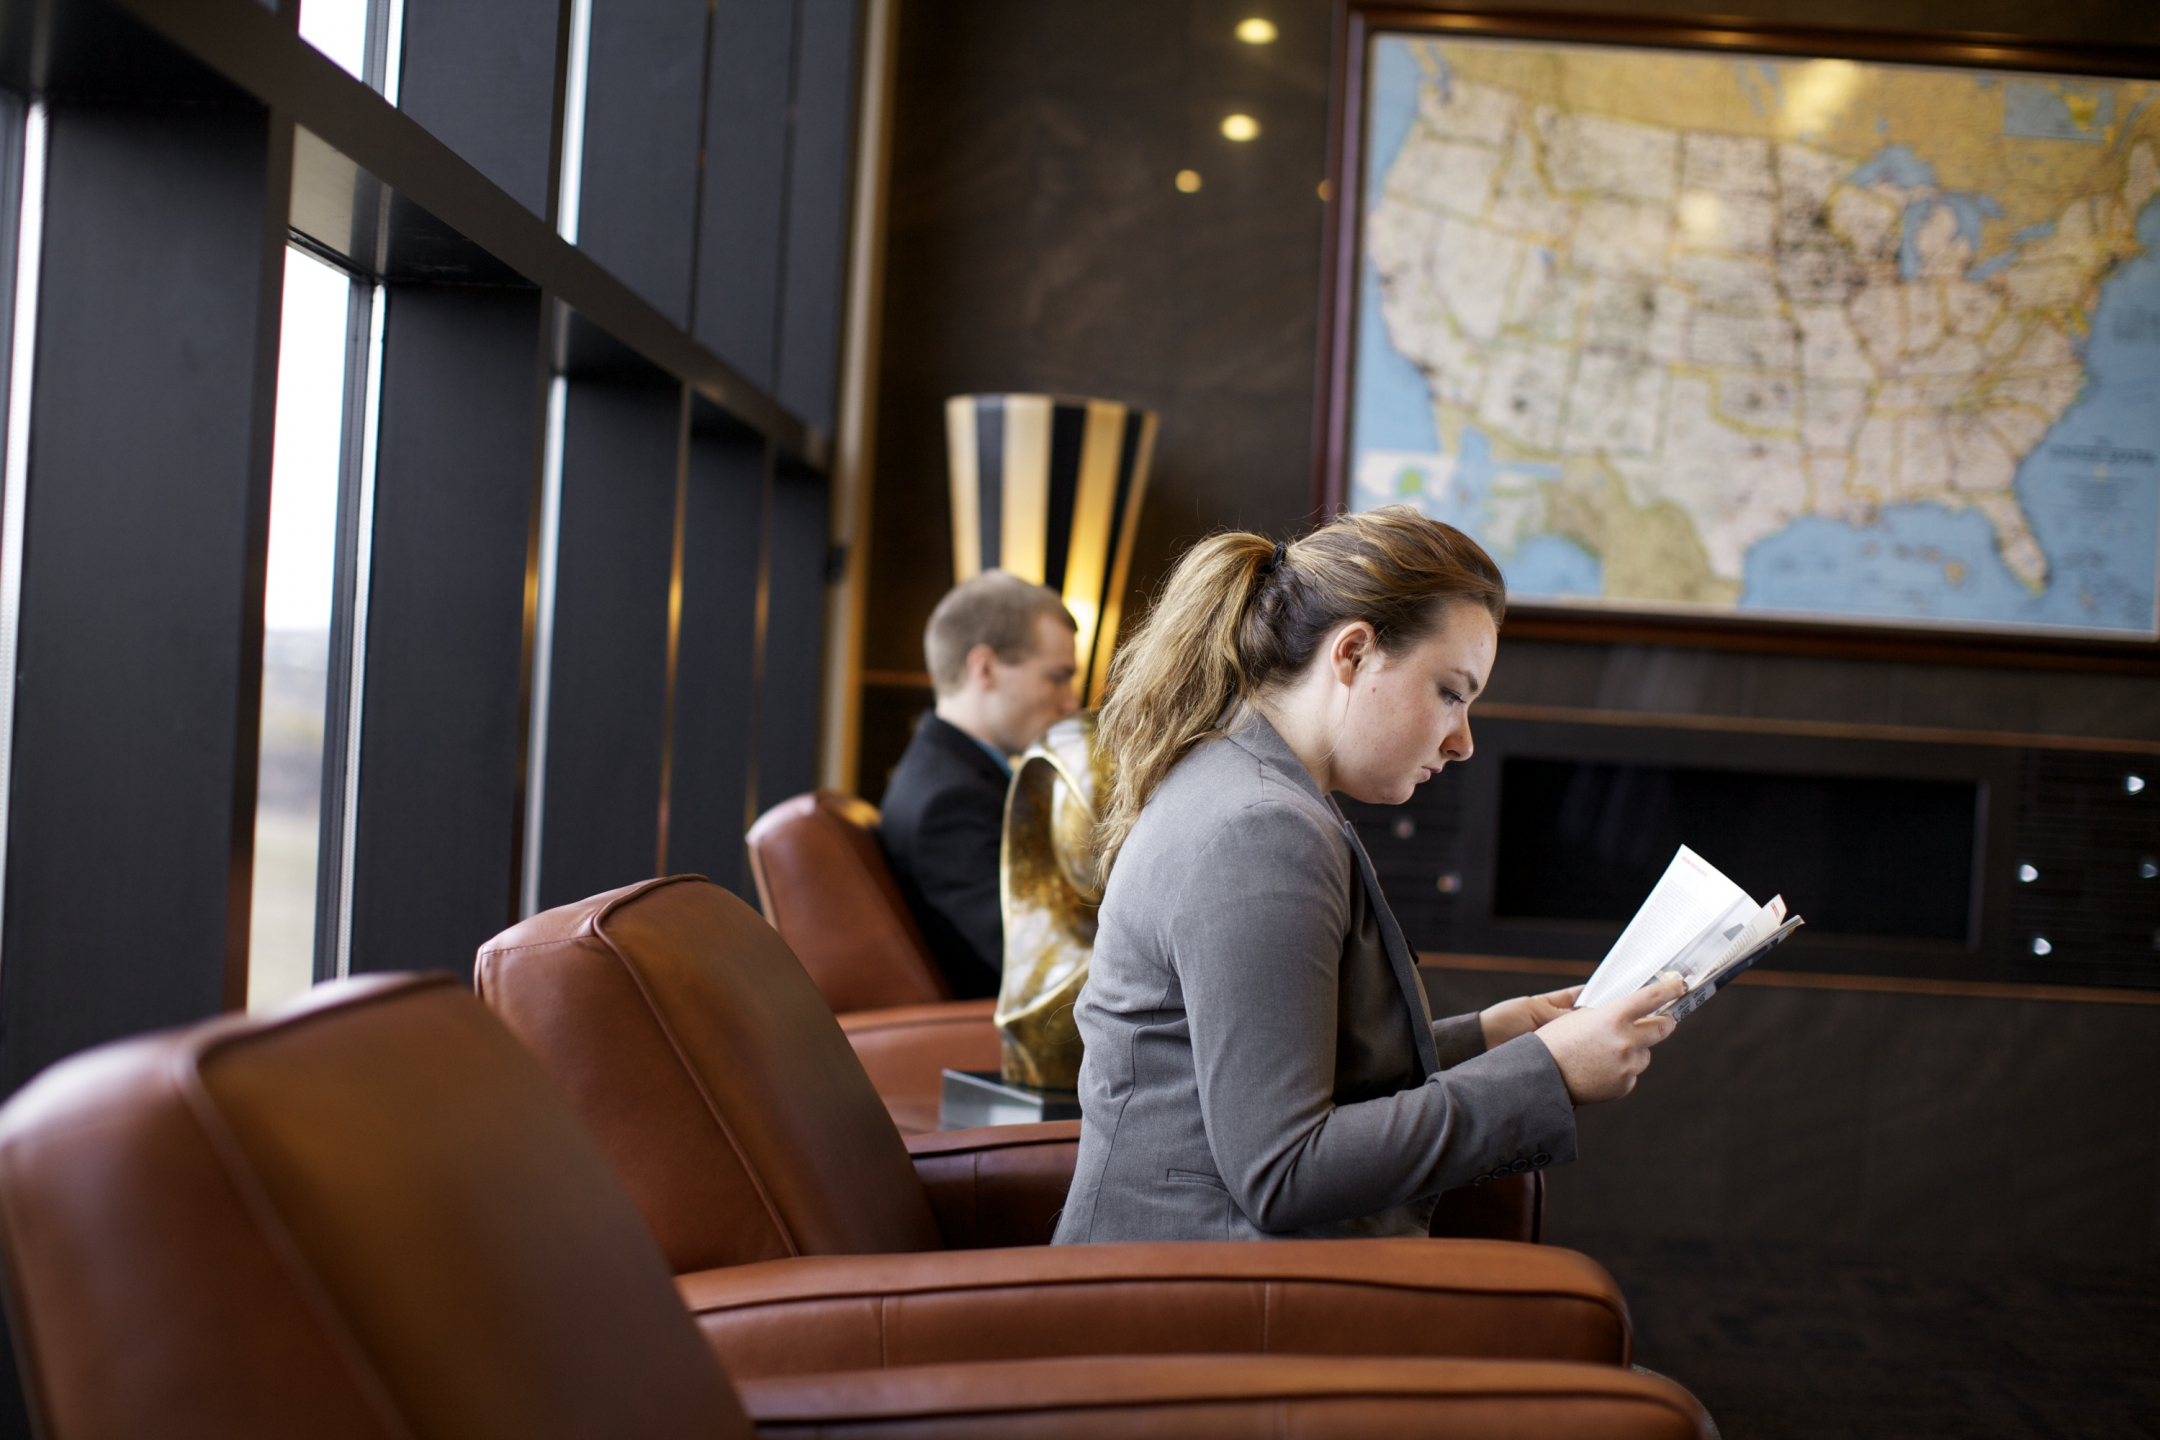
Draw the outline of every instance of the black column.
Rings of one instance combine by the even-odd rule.
[[[860,0],[798,0],[798,32],[779,361],[773,389],[783,405],[827,435],[834,430],[851,188]]]
[[[753,383],[770,391],[775,371],[788,172],[788,109],[791,99],[794,7],[761,0],[716,0],[712,19],[695,329],[698,338]]]
[[[821,476],[783,471],[773,490],[769,621],[765,647],[758,727],[756,802],[760,810],[816,787],[823,654],[827,553],[827,484]]]
[[[11,1091],[53,1060],[112,1037],[201,1018],[238,999],[228,953],[244,955],[269,458],[285,196],[271,152],[269,117],[61,104],[51,114],[35,373],[31,425],[0,988],[6,1007],[0,1085]]]
[[[351,970],[440,969],[468,976],[476,947],[515,919],[520,745],[519,728],[523,611],[528,534],[538,464],[540,299],[536,292],[392,287],[386,314],[364,665],[351,947]]]
[[[516,200],[547,219],[556,124],[558,47],[569,6],[566,0],[405,0],[400,107]]]
[[[671,779],[668,871],[701,873],[749,898],[753,893],[744,866],[743,834],[746,830],[756,693],[756,658],[767,446],[755,436],[738,431],[692,435],[685,526],[683,605],[678,655]]]
[[[699,134],[708,12],[702,0],[648,0],[638,5],[597,4],[592,13],[578,244],[679,326],[690,324],[692,262],[696,237]]]
[[[666,692],[667,609],[672,560],[682,401],[678,389],[575,380],[568,383],[546,747],[540,902],[543,909],[651,876],[657,868],[658,818]]]

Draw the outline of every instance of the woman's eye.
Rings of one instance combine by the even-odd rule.
[[[1466,703],[1461,695],[1451,690],[1443,688],[1441,692],[1444,700],[1450,704],[1459,706]]]

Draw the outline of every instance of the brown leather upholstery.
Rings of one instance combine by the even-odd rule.
[[[821,791],[785,800],[759,817],[746,836],[750,865],[766,920],[787,942],[835,1013],[918,1005],[951,1000],[951,992],[897,886],[875,836],[878,812],[864,801],[835,792]]]
[[[1055,1249],[1045,1246],[908,1257],[907,1252],[1044,1240],[1067,1189],[1078,1138],[1073,1122],[920,1136],[903,1146],[830,1014],[779,938],[731,894],[696,878],[647,882],[532,918],[481,949],[477,975],[482,996],[541,1057],[616,1161],[678,1275],[710,1269],[696,1293],[724,1360],[759,1374],[768,1361],[729,1349],[751,1332],[726,1320],[737,1286],[772,1284],[757,1262],[816,1256],[887,1257],[778,1265],[849,1294],[766,1295],[760,1321],[787,1351],[815,1345],[829,1307],[890,1317],[951,1312],[937,1356],[969,1355],[970,1335],[995,1337],[999,1355],[1072,1353],[1075,1341],[1147,1352],[1187,1347],[1194,1327],[1139,1323],[1130,1297],[1107,1302],[1147,1276],[1187,1296],[1162,1314],[1221,1313],[1207,1333],[1224,1347],[1301,1334],[1361,1353],[1431,1353],[1420,1338],[1468,1334],[1455,1319],[1466,1286],[1508,1289],[1508,1303],[1476,1302],[1479,1355],[1626,1360],[1626,1312],[1608,1276],[1582,1256],[1527,1247],[1408,1241],[1418,1260],[1385,1304],[1355,1286],[1372,1324],[1356,1321],[1359,1305],[1330,1303],[1327,1322],[1298,1329],[1268,1318],[1291,1280],[1369,1264],[1367,1242],[1283,1241],[1261,1246],[1132,1245]],[[1090,1294],[1115,1321],[1081,1327],[1035,1293],[1046,1285],[1063,1297]],[[899,1303],[878,1279],[849,1281],[852,1274],[939,1290],[945,1298]],[[853,1352],[850,1362],[892,1353],[886,1337]]]
[[[1410,1239],[1385,1241],[1191,1242],[1031,1248],[936,1255],[810,1258],[678,1276],[678,1287],[731,1375],[740,1380],[807,1371],[1095,1354],[1262,1353],[1546,1359],[1625,1365],[1630,1353],[1626,1302],[1604,1269],[1577,1252],[1507,1243]]]
[[[1543,1171],[1531,1171],[1478,1185],[1461,1187],[1441,1194],[1430,1221],[1429,1234],[1439,1237],[1506,1239],[1535,1244],[1541,1242],[1546,1188]]]
[[[1080,1124],[1077,1120],[989,1127],[906,1137],[905,1142],[946,1245],[950,1250],[1049,1244],[1077,1163]]]
[[[260,1437],[746,1437],[750,1430],[724,1376],[681,1313],[663,1261],[607,1164],[539,1068],[465,991],[440,977],[345,982],[271,1021],[242,1017],[99,1049],[47,1071],[0,1112],[0,1233],[35,1404],[49,1440],[153,1436],[232,1440]]]
[[[1109,1434],[1133,1440],[1224,1440],[1292,1436],[1305,1440],[1391,1440],[1395,1437],[1537,1440],[1709,1440],[1715,1433],[1694,1397],[1663,1377],[1623,1370],[1557,1364],[1447,1360],[1307,1360],[1249,1357],[1014,1362],[876,1371],[745,1383],[742,1393],[763,1437],[850,1436],[876,1422],[950,1440],[1098,1440]]]
[[[994,999],[945,1002],[839,1014],[840,1025],[902,1134],[934,1133],[938,1126],[943,1069],[997,1072],[1002,1066],[1002,1041],[993,1021]]]
[[[748,1440],[745,1409],[667,1284],[665,1266],[606,1164],[541,1072],[464,991],[438,976],[338,982],[272,1018],[237,1017],[96,1050],[49,1070],[0,1111],[0,1225],[15,1331],[41,1433],[51,1440],[266,1440],[301,1435],[339,1440]],[[1181,1358],[1067,1359],[788,1376],[752,1389],[759,1434],[917,1437],[1133,1434],[1411,1436],[1442,1429],[1471,1440],[1549,1433],[1655,1440],[1699,1435],[1700,1411],[1675,1387],[1608,1366]]]
[[[538,915],[501,934],[478,952],[478,992],[553,1073],[617,1167],[676,1273],[787,1256],[938,1249],[943,1242],[906,1148],[824,1000],[772,928],[730,893],[693,876],[641,883]]]

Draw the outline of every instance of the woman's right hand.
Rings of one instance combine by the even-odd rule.
[[[1579,1105],[1619,1098],[1629,1093],[1650,1060],[1649,1050],[1670,1035],[1678,1022],[1651,1013],[1684,993],[1686,985],[1675,978],[1642,988],[1617,1001],[1589,1009],[1576,1010],[1544,1024],[1533,1033],[1544,1042],[1559,1067],[1571,1100]]]

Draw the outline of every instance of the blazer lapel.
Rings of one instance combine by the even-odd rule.
[[[1379,924],[1385,949],[1412,1020],[1414,1045],[1425,1074],[1429,1076],[1440,1070],[1432,1031],[1430,1007],[1407,942],[1381,890],[1373,864],[1353,825],[1346,818],[1341,825],[1357,862],[1365,887],[1368,903]]]
[[[1269,723],[1258,711],[1234,701],[1217,720],[1232,740],[1275,769],[1330,812],[1340,825],[1358,865],[1370,907],[1377,918],[1390,964],[1409,1014],[1416,1053],[1427,1077],[1439,1070],[1430,1006],[1417,973],[1415,959],[1379,885],[1374,867],[1354,828],[1331,798],[1323,795],[1309,773]]]

